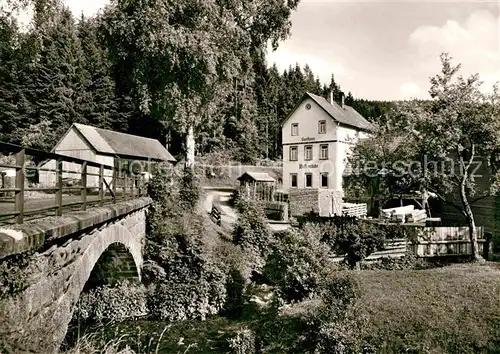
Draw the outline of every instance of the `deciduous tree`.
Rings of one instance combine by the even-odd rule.
[[[397,110],[388,115],[388,124],[392,124],[392,130],[379,129],[372,139],[357,146],[350,162],[362,167],[361,173],[357,173],[354,178],[365,183],[379,177],[381,169],[388,173],[384,174],[383,180],[389,190],[398,184],[408,191],[418,189],[424,192],[432,192],[442,201],[455,207],[463,216],[468,227],[472,250],[472,257],[477,260],[481,258],[478,248],[475,217],[472,206],[474,202],[497,193],[499,187],[498,178],[498,169],[500,145],[500,95],[496,86],[491,94],[486,94],[481,91],[481,82],[477,74],[466,78],[459,76],[460,65],[454,66],[449,55],[441,54],[442,69],[440,73],[431,78],[430,101],[411,101],[400,104]],[[489,183],[486,188],[478,183],[477,164],[483,164],[489,176]],[[363,173],[369,163],[374,168],[368,168],[370,175]],[[387,143],[388,137],[398,144]]]
[[[260,1],[249,3],[242,0],[221,1],[177,0],[159,0],[148,2],[114,1],[106,13],[109,43],[115,59],[129,62],[137,94],[147,110],[160,120],[166,121],[166,126],[175,128],[186,136],[186,166],[190,168],[194,164],[195,134],[207,115],[213,112],[215,98],[219,95],[228,96],[234,77],[245,75],[251,68],[249,59],[251,48],[265,46],[270,39],[275,48],[279,39],[285,38],[289,32],[290,24],[289,19],[290,13],[297,5],[299,1]]]

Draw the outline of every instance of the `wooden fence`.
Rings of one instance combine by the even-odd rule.
[[[346,203],[345,203],[342,203],[342,214],[357,217],[366,217],[368,212],[368,209],[367,204]]]
[[[9,171],[15,171],[13,186],[2,183],[0,194],[4,196],[0,202],[0,222],[15,223],[23,223],[26,217],[32,217],[41,214],[45,216],[47,212],[54,211],[56,216],[62,215],[64,210],[77,208],[84,211],[90,205],[102,205],[145,195],[146,190],[143,176],[139,173],[123,169],[73,157],[47,152],[6,143],[0,142],[0,152],[6,156],[10,156],[14,163],[0,163],[0,168]],[[42,171],[56,173],[55,186],[38,186],[30,185],[27,180],[27,174]],[[55,169],[45,168],[35,164],[33,160],[43,161],[56,160]],[[88,188],[87,183],[88,176],[97,176],[99,185],[95,188]],[[78,171],[63,168],[63,162],[79,165]],[[28,200],[24,196],[28,193],[39,193],[43,198]],[[70,184],[63,178],[63,173],[76,175]],[[98,173],[92,173],[87,170],[93,167]],[[113,177],[108,181],[104,178],[107,174]]]
[[[471,254],[471,245],[468,227],[422,227],[417,229],[418,233],[416,240],[415,240],[407,246],[418,256],[423,257],[450,256],[462,256]],[[485,237],[484,231],[483,227],[477,227],[477,235],[479,251],[482,254],[489,249],[489,239]]]
[[[298,225],[299,226],[307,222],[325,223],[332,223],[341,228],[349,223],[362,222],[368,222],[378,224],[388,232],[394,227],[394,234],[399,235],[394,239],[387,239],[385,243],[385,249],[377,252],[368,258],[370,260],[378,259],[384,257],[389,257],[398,258],[410,252],[420,257],[467,256],[471,254],[471,246],[468,227],[462,226],[425,226],[425,224],[420,225],[387,223],[382,220],[368,219],[361,219],[350,216],[336,216],[328,218],[323,218],[313,214],[297,217]],[[484,227],[477,227],[478,250],[480,254],[486,257],[491,249],[491,236],[484,232]]]

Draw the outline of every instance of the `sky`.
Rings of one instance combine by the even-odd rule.
[[[429,78],[438,73],[441,68],[439,54],[446,51],[452,56],[453,62],[462,64],[462,75],[467,76],[477,72],[483,81],[484,91],[488,91],[496,81],[500,81],[500,31],[499,2],[462,2],[452,1],[440,2],[422,1],[418,2],[400,1],[336,1],[302,0],[292,18],[292,36],[281,44],[276,52],[268,51],[268,64],[276,63],[279,69],[283,70],[298,62],[302,66],[307,63],[323,83],[329,82],[332,72],[344,91],[351,91],[355,97],[379,100],[389,100],[428,97]]]
[[[268,65],[275,63],[281,71],[298,62],[302,67],[307,63],[324,84],[329,82],[332,73],[345,92],[350,91],[357,98],[388,100],[428,97],[429,78],[440,71],[439,53],[448,52],[453,58],[455,63],[461,63],[464,77],[477,72],[483,81],[484,90],[488,91],[496,81],[500,81],[500,1],[459,1],[444,0],[439,2],[427,0],[420,1],[396,0],[385,1],[367,0],[301,0],[297,10],[291,15],[292,26],[290,38],[281,43],[277,51],[268,50]],[[90,17],[106,4],[109,0],[65,0],[77,17],[81,12]]]

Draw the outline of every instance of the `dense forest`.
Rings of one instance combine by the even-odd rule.
[[[159,139],[174,155],[182,157],[186,149],[184,137],[187,133],[186,124],[178,124],[180,112],[196,104],[196,99],[182,91],[182,74],[192,69],[188,78],[214,90],[198,89],[206,102],[198,104],[202,109],[189,113],[198,117],[194,130],[197,156],[216,151],[227,151],[235,161],[252,163],[261,158],[281,159],[280,123],[290,112],[306,91],[325,96],[333,89],[337,98],[342,88],[336,83],[333,73],[328,84],[321,83],[310,67],[291,66],[282,72],[265,62],[267,43],[273,42],[275,48],[287,33],[286,23],[290,11],[294,10],[298,1],[280,10],[281,20],[272,13],[266,14],[285,30],[273,37],[266,32],[272,31],[253,24],[260,31],[242,47],[230,49],[240,56],[238,63],[222,56],[217,58],[233,72],[224,83],[206,81],[210,73],[199,70],[204,80],[197,78],[197,59],[190,53],[183,58],[184,65],[161,74],[162,67],[170,67],[169,58],[180,57],[186,49],[178,43],[169,43],[161,50],[161,59],[156,51],[147,58],[138,38],[134,41],[127,40],[132,35],[123,30],[125,21],[130,21],[131,6],[135,6],[134,15],[149,10],[138,5],[124,5],[120,1],[114,2],[93,18],[77,17],[58,0],[35,0],[26,2],[33,6],[34,17],[26,28],[20,26],[16,18],[16,12],[0,11],[0,140],[47,150],[51,149],[72,123],[76,122]],[[370,120],[377,120],[390,108],[391,102],[375,102],[355,98],[348,92],[346,102]],[[191,1],[172,2],[170,12],[189,15]],[[162,90],[180,94],[162,94],[162,105],[151,103]],[[176,19],[189,29],[195,25],[183,18]],[[226,40],[217,47],[223,54],[229,45]],[[202,27],[204,31],[220,35],[213,29]],[[156,25],[148,13],[148,25]],[[145,28],[132,28],[134,35]],[[146,59],[148,70],[142,70]]]

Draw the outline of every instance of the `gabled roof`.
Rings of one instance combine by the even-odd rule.
[[[150,159],[157,161],[163,161],[176,162],[175,158],[165,149],[158,140],[113,131],[76,123],[71,127],[76,129],[99,154],[116,156],[124,158]]]
[[[275,182],[275,179],[268,174],[264,172],[244,172],[239,178],[238,176],[238,180],[243,180],[247,176],[257,182]]]
[[[373,130],[372,124],[368,121],[352,107],[347,105],[341,106],[335,102],[331,103],[323,97],[307,92],[302,98],[283,123],[288,119],[303,101],[307,98],[309,98],[315,102],[319,106],[333,119],[341,124],[343,124],[357,128],[361,130],[369,131]]]

